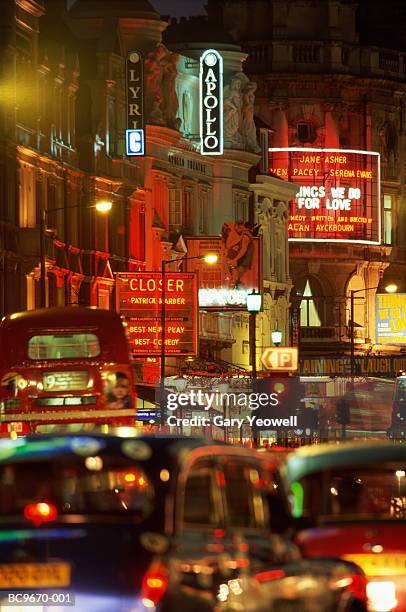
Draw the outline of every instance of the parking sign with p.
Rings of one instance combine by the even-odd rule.
[[[275,371],[288,372],[295,372],[298,368],[298,351],[297,347],[274,347],[265,349],[261,357],[262,363],[266,369]]]

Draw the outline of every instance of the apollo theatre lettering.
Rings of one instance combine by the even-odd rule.
[[[144,129],[144,106],[143,59],[141,54],[137,51],[133,51],[128,54],[126,62],[126,80],[127,102],[127,130],[135,130]]]
[[[221,55],[216,51],[211,49],[205,51],[200,58],[200,123],[201,155],[223,155],[223,61]]]

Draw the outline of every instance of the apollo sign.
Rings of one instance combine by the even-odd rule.
[[[200,58],[200,87],[199,91],[201,155],[223,155],[223,61],[221,55],[216,51],[211,49],[205,51]]]

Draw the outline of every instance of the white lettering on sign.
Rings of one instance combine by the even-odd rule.
[[[323,203],[326,210],[342,210],[351,211],[353,200],[358,201],[362,196],[360,188],[346,187],[332,187],[328,189],[324,186],[300,186],[299,191],[296,196],[297,200],[297,208],[310,210],[313,209],[319,209]]]
[[[199,299],[199,307],[236,306],[246,306],[247,296],[251,290],[247,289],[211,288],[200,288],[198,293]]]
[[[199,94],[200,116],[201,155],[219,155],[223,154],[223,61],[221,56],[216,50],[207,50],[202,55],[200,59],[200,89]]]

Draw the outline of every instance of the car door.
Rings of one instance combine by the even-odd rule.
[[[270,535],[267,526],[267,511],[261,489],[262,483],[259,465],[252,457],[231,456],[223,455],[221,462],[222,478],[224,486],[222,488],[226,527],[225,540],[229,545],[228,552],[232,558],[231,566],[234,571],[228,582],[230,599],[235,599],[238,592],[244,609],[254,611],[266,609],[269,604],[266,593],[257,577],[268,571],[275,556]]]
[[[180,474],[177,489],[175,515],[175,531],[173,542],[171,560],[171,573],[172,579],[170,609],[196,612],[212,610],[215,604],[219,580],[219,560],[224,550],[224,520],[221,494],[219,488],[219,474],[215,458],[203,457],[192,464]]]

